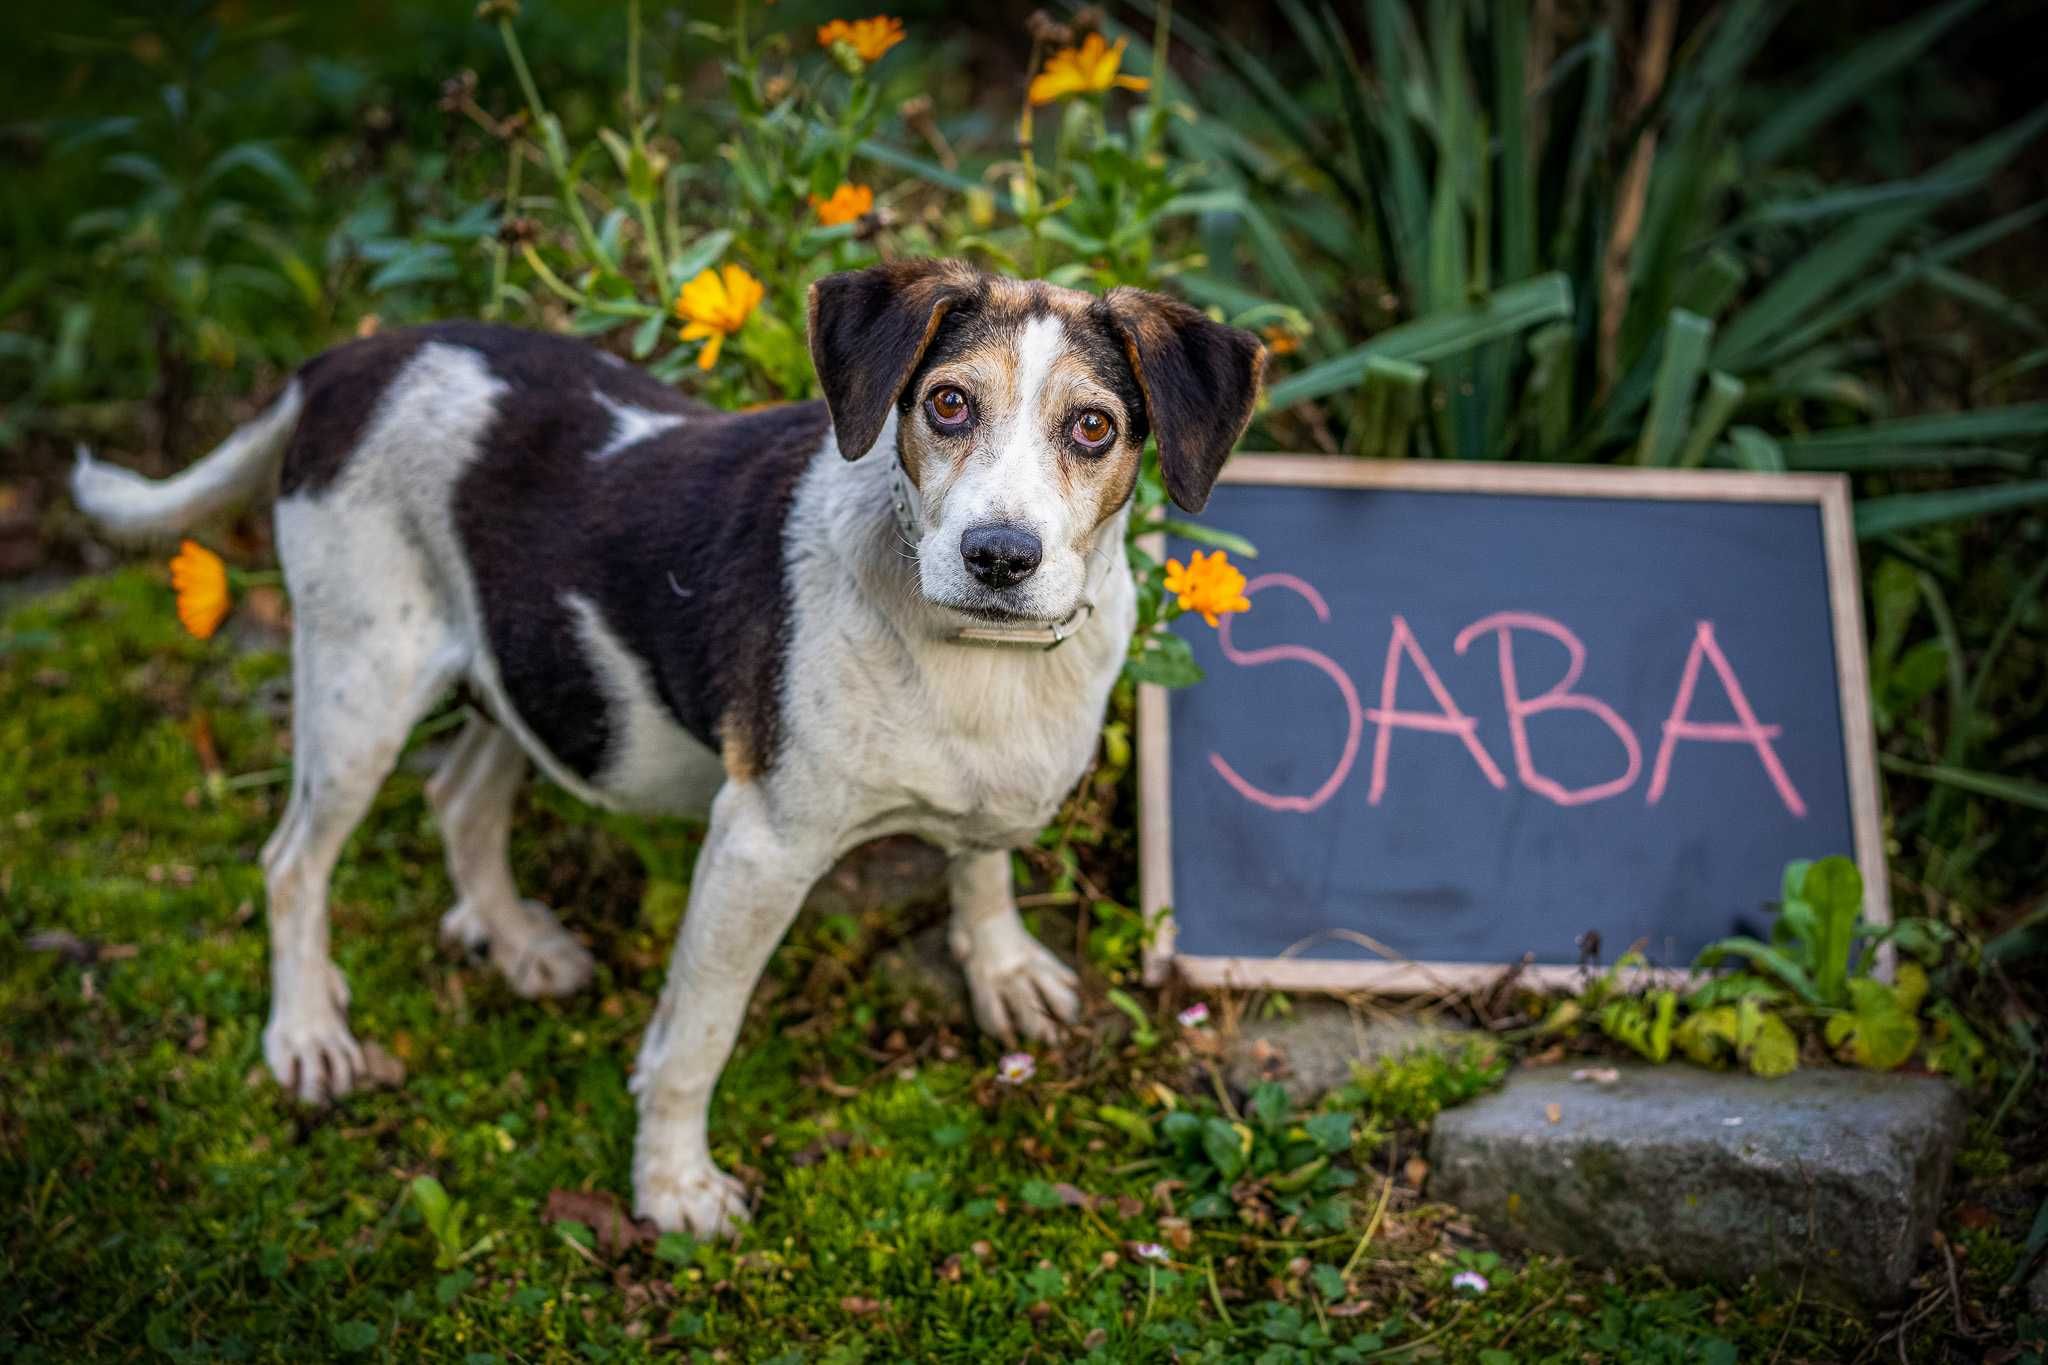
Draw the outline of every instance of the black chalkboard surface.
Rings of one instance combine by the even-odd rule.
[[[1849,852],[1863,864],[1874,919],[1885,915],[1858,592],[1846,490],[1840,477],[1252,457],[1234,460],[1201,520],[1252,540],[1260,557],[1242,562],[1252,609],[1213,628],[1192,614],[1176,623],[1209,676],[1194,688],[1142,698],[1146,904],[1173,916],[1150,965],[1157,976],[1171,962],[1197,981],[1331,988],[1441,984],[1525,959],[1554,973],[1575,969],[1583,934],[1596,933],[1608,959],[1640,941],[1655,965],[1685,968],[1705,944],[1731,933],[1765,931],[1786,861]]]

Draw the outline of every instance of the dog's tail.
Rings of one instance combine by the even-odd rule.
[[[116,539],[140,541],[170,537],[250,496],[268,482],[280,464],[302,409],[301,385],[295,378],[261,414],[235,431],[214,451],[174,476],[157,481],[97,459],[81,444],[70,480],[74,503],[98,526]]]

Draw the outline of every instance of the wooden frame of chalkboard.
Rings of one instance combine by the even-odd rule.
[[[1403,460],[1364,460],[1281,454],[1241,454],[1226,464],[1220,480],[1228,484],[1511,494],[1615,499],[1808,504],[1820,510],[1855,855],[1865,883],[1865,917],[1874,924],[1889,923],[1888,872],[1883,848],[1874,735],[1872,731],[1859,575],[1849,484],[1845,475]],[[1482,986],[1513,964],[1199,956],[1174,951],[1168,700],[1164,688],[1144,684],[1138,696],[1141,903],[1147,917],[1166,911],[1144,956],[1144,980],[1157,986],[1174,970],[1195,986],[1321,991],[1448,992]],[[1532,984],[1569,985],[1584,976],[1579,966],[1530,964],[1521,973]],[[1163,537],[1154,536],[1146,548],[1157,557],[1164,553]]]

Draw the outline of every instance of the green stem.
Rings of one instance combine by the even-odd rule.
[[[587,296],[562,281],[545,263],[531,244],[524,244],[521,249],[523,258],[545,286],[564,300],[580,306],[589,304]]]
[[[1152,116],[1147,130],[1146,151],[1157,153],[1163,144],[1165,124],[1165,88],[1167,74],[1172,11],[1172,0],[1162,0],[1158,7],[1153,45],[1149,97]]]
[[[617,274],[616,267],[598,239],[581,206],[558,124],[554,123],[543,103],[510,20],[502,17],[499,21],[500,33],[537,130],[545,157],[561,188],[563,204],[581,241],[595,263],[608,274]]]
[[[501,237],[492,245],[492,270],[491,287],[485,309],[486,320],[494,320],[500,315],[506,282],[509,253],[507,243]],[[517,216],[517,207],[523,163],[523,153],[517,141],[507,143],[509,163],[503,211],[503,216],[508,219]]]

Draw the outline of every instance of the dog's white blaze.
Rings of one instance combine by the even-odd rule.
[[[718,757],[678,726],[658,698],[648,666],[618,639],[593,601],[572,592],[561,599],[575,617],[586,660],[591,664],[608,703],[606,714],[610,729],[603,766],[593,779],[613,803],[625,808],[651,812],[702,814],[725,776]]]
[[[682,425],[684,418],[678,414],[657,412],[615,400],[600,389],[592,388],[592,396],[610,415],[613,423],[612,432],[606,443],[591,454],[594,461],[608,460],[640,442]]]

